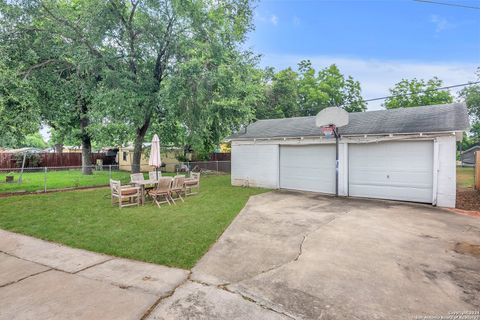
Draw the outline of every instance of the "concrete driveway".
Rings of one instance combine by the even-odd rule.
[[[191,272],[91,253],[0,230],[0,319],[210,319],[412,319],[417,316],[437,316],[480,309],[480,219],[458,215],[429,206],[379,201],[337,198],[315,194],[278,191],[252,197],[242,211],[217,242]]]
[[[220,296],[233,293],[268,312],[262,316],[301,319],[411,319],[416,316],[439,315],[480,309],[480,219],[462,216],[429,206],[391,202],[337,198],[315,194],[279,191],[253,197],[220,239],[195,267],[189,281],[182,285],[173,296],[164,300],[150,316],[155,319],[188,318],[219,319],[234,318],[235,313],[226,313]],[[236,314],[240,318],[248,319],[250,317]]]

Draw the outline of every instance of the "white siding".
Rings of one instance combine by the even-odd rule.
[[[261,145],[253,144],[237,145],[232,143],[232,168],[231,177],[232,185],[240,186],[244,185],[246,186],[272,188],[278,188],[278,181],[279,169],[278,164],[279,158],[278,145],[274,144],[269,145],[265,144]]]
[[[454,208],[456,203],[456,141],[455,136],[450,136],[437,137],[438,145],[438,171],[437,200],[437,206]]]
[[[232,185],[247,185],[272,188],[279,188],[279,146],[286,145],[301,145],[322,144],[326,142],[330,143],[333,141],[316,138],[307,138],[300,140],[273,139],[268,141],[245,141],[232,143]],[[432,161],[438,169],[435,173],[432,163],[432,201],[434,192],[437,197],[437,205],[443,207],[455,207],[456,191],[456,141],[454,135],[442,135],[435,138],[437,142],[438,156],[433,153],[432,157],[436,157]],[[343,138],[339,148],[339,195],[347,196],[349,189],[349,161],[353,157],[350,153],[351,147],[357,145],[360,149],[373,143],[357,144],[355,139]],[[425,152],[432,153],[430,146]],[[426,140],[421,138],[417,140],[421,142]],[[372,137],[373,140],[379,137]]]

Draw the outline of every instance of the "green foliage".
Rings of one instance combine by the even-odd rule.
[[[256,107],[256,118],[261,119],[316,115],[322,109],[335,106],[343,108],[349,112],[360,112],[366,110],[366,104],[361,95],[361,90],[360,83],[351,77],[347,77],[343,76],[337,66],[333,65],[321,70],[317,73],[308,60],[304,60],[299,63],[298,73],[290,68],[275,73],[273,69],[269,68],[264,71],[263,86],[264,98],[260,100]]]
[[[415,78],[411,80],[404,79],[396,84],[394,87],[390,89],[390,93],[391,97],[387,98],[384,103],[385,108],[390,109],[412,107],[440,104],[450,103],[453,101],[453,97],[449,91],[435,90],[443,86],[443,81],[435,77],[426,82],[422,79],[419,80]]]
[[[31,134],[26,136],[22,144],[23,147],[32,147],[34,148],[43,149],[47,148],[47,144],[44,140],[40,132],[35,132],[37,133]]]
[[[0,45],[0,146],[13,147],[20,145],[25,135],[35,133],[39,128],[39,120],[40,112],[36,93],[29,83],[23,79],[16,69],[5,56],[4,49]]]
[[[298,99],[299,93],[299,75],[290,68],[288,68],[273,75],[271,82],[271,86],[267,86],[266,91],[267,103],[265,104],[270,112],[262,114],[262,110],[257,114],[257,118],[270,118],[293,117],[300,113],[299,103]]]
[[[462,143],[463,151],[477,144],[480,144],[480,85],[477,84],[468,86],[461,90],[459,95],[460,99],[464,100],[467,106],[471,122],[471,127],[468,134],[464,134],[464,139],[463,137]],[[480,68],[476,70],[477,79],[480,80]]]
[[[361,96],[361,90],[359,82],[354,80],[351,76],[345,78],[335,64],[319,71],[315,76],[315,71],[311,65],[311,61],[300,61],[299,67],[301,75],[299,92],[300,94],[300,105],[302,109],[301,115],[315,115],[321,110],[327,107],[341,107],[350,112],[358,112],[366,110],[366,105]]]
[[[477,122],[480,121],[480,84],[472,85],[466,87],[460,92],[460,96],[465,102],[467,104],[468,110],[473,122]],[[476,70],[477,79],[480,80],[480,67]]]

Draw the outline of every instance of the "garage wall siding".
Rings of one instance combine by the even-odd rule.
[[[241,144],[243,145],[232,144],[232,158],[231,181],[233,186],[245,186],[271,188],[278,188],[279,168],[279,147],[275,144],[266,145],[256,144]]]
[[[456,204],[456,141],[455,136],[451,136],[437,137],[438,147],[438,169],[437,202],[437,206],[454,208]]]
[[[289,141],[275,141],[258,141],[255,143],[252,141],[232,142],[232,185],[242,186],[246,185],[270,188],[279,188],[279,145],[290,144]],[[455,136],[442,136],[436,137],[438,150],[438,156],[437,161],[438,169],[436,177],[437,184],[434,187],[437,197],[437,205],[443,207],[455,207],[456,191],[456,141]],[[348,171],[349,145],[356,142],[345,139],[339,144],[339,195],[344,196],[348,196],[348,177],[349,173]],[[317,143],[324,143],[324,141],[317,139],[306,139],[295,143],[297,145]]]

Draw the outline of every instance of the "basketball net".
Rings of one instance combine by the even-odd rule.
[[[328,125],[330,126],[325,126],[321,127],[321,130],[324,135],[326,139],[330,139],[334,137],[334,135],[335,125]]]

